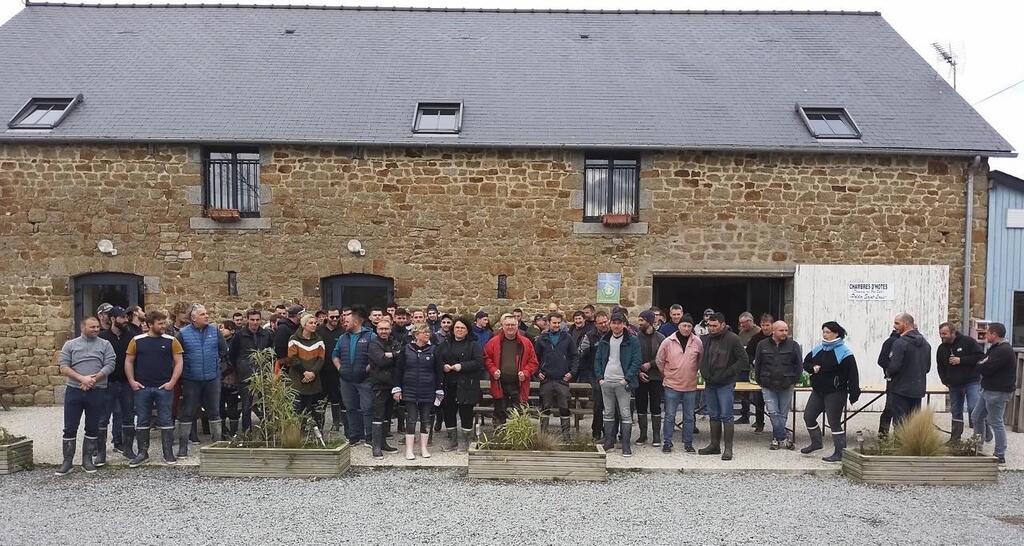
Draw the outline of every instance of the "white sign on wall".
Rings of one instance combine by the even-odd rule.
[[[886,282],[877,282],[873,283],[863,282],[848,282],[848,301],[890,301],[894,300],[892,283]]]

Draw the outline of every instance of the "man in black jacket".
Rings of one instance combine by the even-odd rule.
[[[889,363],[892,345],[900,336],[899,331],[893,330],[888,338],[882,344],[877,361],[878,366],[882,368],[883,374]],[[885,437],[888,435],[892,420],[892,414],[889,403],[889,398],[887,395],[883,410],[880,415],[878,434],[879,437]],[[888,394],[889,383],[887,381],[886,388]]]
[[[598,383],[593,376],[594,361],[598,341],[610,331],[610,320],[606,311],[595,312],[594,325],[581,338],[578,349],[581,367],[590,370],[590,379],[592,387],[591,402],[593,407],[592,436],[595,442],[603,438],[603,397]]]
[[[975,340],[958,332],[955,326],[947,322],[940,325],[939,335],[942,342],[937,349],[937,370],[942,382],[949,389],[951,420],[951,433],[950,444],[960,440],[964,429],[963,413],[965,398],[969,417],[973,412],[981,396],[980,373],[977,368],[977,362],[984,357],[983,351]]]
[[[724,315],[717,311],[707,318],[708,336],[703,340],[704,348],[699,367],[705,382],[705,398],[710,418],[711,440],[709,445],[698,450],[699,455],[720,454],[722,460],[733,460],[734,415],[733,410],[735,384],[741,373],[749,371],[749,361],[746,351],[737,335],[727,328]],[[720,448],[724,439],[724,451]]]
[[[547,317],[549,326],[548,330],[537,336],[534,344],[539,367],[537,376],[540,381],[540,393],[542,408],[541,429],[546,431],[549,423],[551,411],[557,408],[560,419],[560,428],[563,441],[570,441],[570,417],[569,404],[570,392],[569,383],[578,376],[580,358],[577,347],[568,333],[561,330],[563,316],[559,313],[553,313]]]
[[[320,377],[321,386],[327,398],[330,405],[332,420],[332,430],[336,432],[341,430],[346,420],[340,389],[340,377],[337,369],[332,366],[325,365],[321,370]],[[341,322],[341,310],[337,307],[332,307],[328,310],[325,322],[317,329],[317,333],[324,342],[326,355],[332,355],[338,339],[344,332]]]
[[[931,350],[930,345],[916,328],[914,318],[906,313],[901,313],[894,318],[894,330],[900,333],[900,337],[894,341],[888,364],[885,370],[885,378],[889,382],[887,393],[893,421],[898,424],[908,417],[911,412],[919,408],[926,391],[926,376],[930,369],[931,359]]]
[[[271,331],[262,327],[262,313],[255,309],[249,309],[246,313],[247,322],[246,327],[237,331],[231,341],[228,354],[228,363],[237,380],[241,407],[241,415],[240,430],[244,432],[250,430],[252,426],[252,394],[250,390],[248,381],[255,371],[251,356],[252,352],[273,347],[273,335]]]
[[[978,362],[977,366],[980,371],[982,393],[980,401],[972,414],[975,435],[979,438],[979,444],[985,436],[987,429],[991,428],[995,441],[993,454],[1001,464],[1005,464],[1005,454],[1007,446],[1007,439],[1004,421],[1006,404],[1012,396],[1016,383],[1016,354],[1005,338],[1006,326],[1000,323],[991,323],[987,332],[986,340],[990,345],[985,357]]]
[[[299,326],[298,322],[300,316],[304,310],[302,306],[297,304],[292,304],[286,308],[287,317],[279,319],[274,334],[274,348],[279,365],[282,369],[286,367],[285,363],[287,359],[288,343],[292,335],[294,335]]]
[[[753,357],[753,377],[761,387],[766,407],[773,427],[773,438],[768,449],[776,450],[782,447],[792,450],[794,446],[792,439],[787,434],[787,419],[793,399],[793,390],[801,375],[802,369],[802,351],[800,345],[790,337],[788,324],[782,321],[777,321],[772,325],[773,335],[759,341]]]

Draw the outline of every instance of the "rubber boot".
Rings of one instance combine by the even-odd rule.
[[[623,423],[621,426],[621,433],[622,457],[632,457],[631,444],[632,423]]]
[[[375,459],[383,459],[384,455],[382,450],[383,434],[383,424],[379,422],[372,422],[372,457]]]
[[[651,415],[652,431],[652,441],[651,445],[654,447],[658,447],[662,445],[662,440],[661,436],[662,430],[662,417],[659,415]]]
[[[106,441],[108,429],[104,428],[99,428],[94,450],[93,464],[97,467],[102,467],[106,465],[107,445]]]
[[[341,413],[342,415],[341,405],[337,403],[332,403],[330,406],[331,415],[332,419],[332,426],[331,430],[334,432],[339,432],[342,426],[342,422]]]
[[[421,456],[425,458],[430,458],[431,455],[428,449],[430,436],[429,433],[420,433],[420,440]]]
[[[195,444],[199,444],[200,440],[198,436],[199,424],[207,426],[204,418],[202,424],[199,419],[195,418],[190,425],[190,434],[188,438],[189,442]]]
[[[569,417],[560,417],[560,424],[561,440],[566,443],[570,442],[571,438],[571,421]]]
[[[722,425],[721,421],[716,421],[712,420],[710,423],[711,434],[710,443],[705,447],[698,450],[698,454],[703,455],[721,454],[721,449]]]
[[[239,429],[239,419],[232,419],[228,421],[229,425],[228,430],[228,439],[234,438],[237,434]]]
[[[381,450],[386,453],[395,453],[399,450],[392,446],[387,443],[387,439],[391,434],[391,425],[390,421],[382,423],[382,434]]]
[[[76,439],[74,438],[68,439],[63,437],[62,442],[62,452],[63,458],[61,466],[55,471],[55,476],[63,476],[69,473],[73,467],[73,461],[76,450]]]
[[[647,440],[647,436],[648,418],[647,414],[638,414],[637,419],[639,427],[639,436],[635,443],[638,445],[646,444]]]
[[[161,429],[160,431],[163,460],[165,464],[172,465],[178,462],[174,454],[174,433],[173,429]],[[147,447],[149,441],[147,436]]]
[[[842,460],[842,454],[843,450],[846,446],[846,435],[844,431],[843,433],[832,433],[832,439],[834,446],[834,452],[832,455],[822,458],[823,461],[828,462],[838,462]]]
[[[735,424],[750,424],[750,407],[751,405],[749,401],[744,398],[741,402],[741,415],[739,419],[735,420]]]
[[[220,420],[214,420],[210,422],[210,430],[212,441],[216,442],[221,440],[223,432],[222,427],[224,422]]]
[[[733,457],[734,423],[723,423],[723,433],[724,449],[721,458],[724,461],[731,461]]]
[[[415,458],[414,450],[416,434],[405,434],[405,448],[406,452],[405,457],[408,460],[414,460]]]
[[[808,431],[811,440],[811,444],[801,449],[800,452],[804,454],[808,454],[823,448],[823,435],[820,427],[816,425]]]
[[[961,420],[953,420],[951,423],[951,429],[950,438],[946,445],[952,445],[960,441],[963,433],[964,427],[964,422]]]
[[[148,460],[149,456],[148,452],[150,444],[150,429],[147,428],[138,430],[137,438],[139,450],[135,457],[130,461],[128,466],[131,468],[136,468],[144,463]],[[173,451],[173,445],[171,447]]]
[[[616,421],[604,421],[604,432],[603,447],[606,452],[611,450],[614,448],[615,438],[615,429]]]
[[[135,458],[134,446],[136,438],[136,432],[134,426],[122,426],[122,448],[121,452],[129,461]]]
[[[442,428],[443,424],[443,417],[439,412],[434,415],[433,419],[433,425],[432,430],[435,432],[440,432]]]
[[[473,429],[459,429],[458,434],[458,452],[464,453],[468,451],[471,441],[473,434]]]
[[[178,422],[177,424],[179,429],[177,434],[178,442],[178,449],[177,458],[183,458],[188,456],[189,437],[192,430],[192,423]]]
[[[451,429],[447,429],[447,441],[442,447],[442,451],[453,451],[457,450],[458,446],[457,429],[453,428]]]
[[[97,469],[94,464],[93,459],[97,438],[91,438],[86,436],[83,441],[81,465],[84,471],[88,473],[95,473]]]

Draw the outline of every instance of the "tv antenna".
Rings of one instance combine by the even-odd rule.
[[[957,87],[957,72],[958,60],[950,45],[943,46],[943,45],[937,42],[932,42],[932,46],[938,54],[941,60],[950,66],[952,73],[953,85],[955,91]]]

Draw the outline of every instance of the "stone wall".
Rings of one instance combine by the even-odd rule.
[[[201,181],[197,149],[184,146],[76,145],[0,145],[0,227],[5,257],[0,262],[0,373],[7,372],[17,403],[53,403],[55,386],[62,384],[53,354],[73,329],[73,277],[90,272],[121,272],[147,276],[146,307],[168,307],[176,301],[204,301],[215,318],[255,304],[264,308],[288,299],[319,307],[319,278],[344,273],[370,273],[394,278],[398,301],[412,307],[436,300],[444,310],[474,311],[481,307],[497,311],[520,305],[531,312],[554,300],[567,310],[593,300],[597,272],[622,271],[622,303],[633,308],[650,305],[654,273],[793,267],[796,263],[950,264],[950,318],[960,315],[965,160],[948,158],[718,153],[650,153],[643,156],[641,221],[649,224],[647,235],[574,235],[582,178],[582,153],[572,151],[265,147],[261,181],[273,195],[262,211],[269,230],[215,231],[192,229],[190,219],[201,215],[200,207],[189,203]],[[976,197],[973,303],[979,317],[984,300],[986,185],[979,182]],[[495,300],[496,276],[508,274],[509,299]],[[96,251],[96,241],[111,238],[119,253],[111,258]],[[360,239],[368,253],[362,258],[344,249],[349,238]],[[228,296],[226,271],[237,271],[239,296]]]

